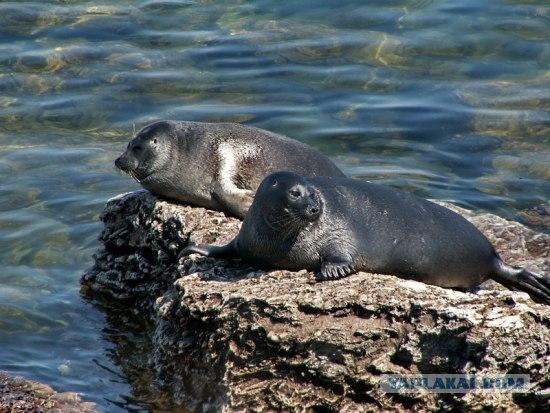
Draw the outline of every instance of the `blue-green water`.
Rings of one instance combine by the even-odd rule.
[[[0,2],[0,260],[0,369],[43,381],[62,391],[78,391],[111,412],[156,402],[146,372],[135,371],[120,343],[140,341],[138,325],[135,338],[116,330],[95,307],[86,303],[79,295],[79,276],[89,267],[101,227],[97,219],[107,198],[136,187],[135,182],[115,172],[112,163],[134,130],[157,118],[205,121],[239,121],[299,138],[331,156],[347,173],[413,191],[425,197],[454,200],[465,206],[518,220],[518,211],[546,202],[550,191],[550,9],[545,1],[468,0],[348,1],[234,1],[202,0],[99,1],[61,0],[34,2]]]

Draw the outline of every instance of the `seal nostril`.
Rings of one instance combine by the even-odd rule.
[[[319,209],[315,207],[313,208],[311,208],[310,212],[313,214],[317,214],[319,211]]]

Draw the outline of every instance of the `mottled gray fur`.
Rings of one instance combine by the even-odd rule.
[[[144,188],[159,196],[185,203],[226,212],[244,219],[257,188],[265,176],[273,172],[285,170],[308,176],[345,176],[332,161],[309,146],[281,135],[253,127],[231,123],[214,123],[158,121],[142,129],[128,145],[127,150],[114,162],[117,167],[133,176]]]

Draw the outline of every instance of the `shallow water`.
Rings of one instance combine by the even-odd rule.
[[[121,333],[95,308],[79,297],[79,277],[90,265],[101,227],[97,219],[107,198],[137,187],[130,179],[115,172],[112,162],[136,129],[157,118],[243,122],[297,138],[328,154],[349,174],[413,191],[424,197],[453,200],[467,207],[519,220],[519,211],[547,202],[550,189],[550,9],[545,1],[447,0],[369,1],[211,1],[187,0],[103,1],[0,1],[0,260],[0,368],[51,384],[60,391],[76,391],[110,411],[147,408],[160,396],[150,389],[147,374],[130,362],[137,349],[124,347],[124,342],[141,343],[142,325]]]

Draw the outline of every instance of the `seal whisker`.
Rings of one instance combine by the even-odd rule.
[[[293,225],[302,220],[301,219],[300,217],[294,213],[288,210],[288,214],[284,215],[278,219],[275,220],[269,219],[268,220],[266,216],[266,221],[271,228],[274,229],[284,229],[291,225]],[[283,226],[279,226],[279,224],[284,224]]]
[[[295,214],[291,212],[290,215],[290,219],[287,219],[285,224],[279,228],[280,234],[278,238],[283,239],[287,239],[299,232],[302,227],[301,222],[301,218]]]
[[[140,183],[140,179],[137,176],[135,171],[134,170],[130,170],[129,172],[128,170],[129,175],[137,182]]]
[[[290,221],[295,221],[297,220],[295,216],[288,214],[291,216],[284,216],[276,220],[269,220],[269,223],[274,226],[280,224],[286,224]]]

